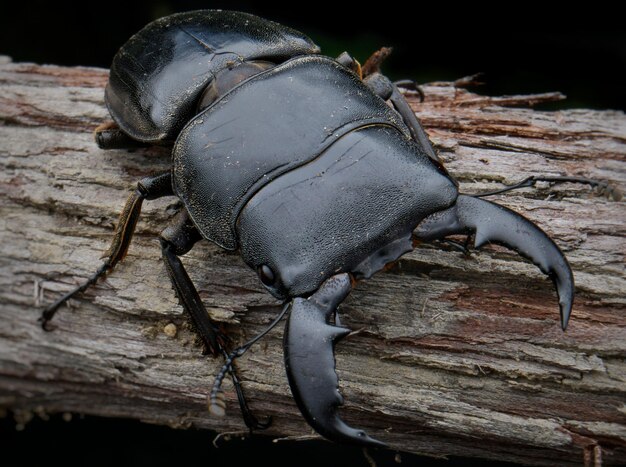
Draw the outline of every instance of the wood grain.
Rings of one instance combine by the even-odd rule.
[[[586,187],[567,185],[553,188],[526,189],[493,198],[536,222],[554,238],[570,260],[578,288],[569,331],[559,330],[557,301],[551,283],[531,264],[506,249],[489,247],[468,257],[433,245],[421,245],[387,272],[359,284],[341,310],[343,323],[357,331],[337,346],[337,367],[346,404],[343,418],[397,449],[437,456],[462,455],[539,465],[592,465],[600,456],[606,465],[626,461],[626,339],[624,254],[626,250],[626,217],[623,204],[595,196]],[[203,427],[224,432],[244,429],[231,386],[227,382],[228,417],[212,418],[206,410],[206,397],[221,361],[202,356],[171,289],[161,260],[157,237],[174,211],[172,198],[146,203],[135,239],[125,263],[55,318],[56,331],[44,334],[36,322],[42,307],[95,271],[132,182],[169,167],[168,150],[155,148],[131,152],[98,150],[91,131],[109,117],[102,100],[107,70],[5,63],[0,66],[0,314],[0,405],[19,414],[68,411],[112,417],[127,417],[179,427]],[[527,107],[563,97],[557,93],[527,96],[486,97],[444,82],[424,85],[425,103],[408,96],[449,169],[458,178],[464,193],[495,189],[533,174],[576,175],[608,179],[624,188],[626,180],[626,117],[622,112],[589,110],[539,111]],[[274,317],[277,305],[238,256],[203,241],[183,259],[209,311],[238,342],[253,335]],[[256,413],[275,417],[269,436],[300,436],[312,434],[292,400],[283,369],[282,329],[277,329],[239,361],[244,388]]]

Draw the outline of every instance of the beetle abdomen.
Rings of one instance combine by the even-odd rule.
[[[173,151],[173,169],[175,190],[186,206],[195,224],[205,237],[228,249],[237,247],[234,224],[243,205],[260,189],[276,177],[316,158],[340,137],[360,127],[381,124],[396,128],[399,136],[409,139],[408,130],[397,113],[368,89],[358,77],[332,59],[321,56],[307,56],[295,58],[251,78],[234,88],[199,115],[182,130]]]
[[[290,28],[246,13],[214,10],[200,10],[172,15],[154,21],[130,38],[114,57],[105,96],[106,103],[112,116],[124,132],[137,140],[147,142],[174,141],[180,130],[195,114],[196,102],[200,94],[215,74],[230,64],[248,60],[267,60],[279,63],[294,56],[319,53],[319,47],[303,34]]]
[[[239,216],[238,231],[242,257],[253,269],[265,264],[279,276],[278,291],[290,296],[301,296],[315,291],[326,278],[345,271],[367,276],[376,271],[363,271],[365,261],[379,269],[411,248],[411,233],[422,219],[453,204],[457,196],[456,183],[440,171],[419,145],[406,139],[397,129],[386,126],[370,126],[346,134],[329,147],[315,160],[283,175],[264,187],[251,198]],[[379,262],[373,255],[381,257]]]

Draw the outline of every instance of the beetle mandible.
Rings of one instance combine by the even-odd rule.
[[[229,11],[205,10],[172,15],[152,22],[130,38],[114,57],[104,99],[115,124],[98,127],[95,140],[100,148],[130,148],[155,144],[172,146],[172,170],[139,181],[124,208],[103,265],[88,280],[49,306],[40,318],[44,328],[61,305],[96,282],[125,256],[144,200],[176,195],[184,206],[160,236],[163,258],[174,289],[209,352],[226,360],[210,394],[211,412],[222,414],[225,408],[219,384],[228,373],[233,379],[245,421],[250,428],[264,428],[270,423],[257,420],[248,408],[232,363],[288,313],[284,342],[285,365],[291,390],[304,417],[317,432],[330,440],[372,446],[384,444],[349,426],[337,414],[342,401],[335,369],[334,344],[350,331],[338,324],[335,313],[356,280],[368,278],[414,248],[414,240],[432,241],[456,234],[475,235],[474,247],[494,242],[513,249],[529,259],[554,281],[558,293],[562,328],[566,328],[572,307],[574,288],[572,272],[560,249],[541,229],[517,213],[476,196],[460,194],[455,180],[448,174],[398,86],[380,73],[379,66],[387,51],[383,49],[362,66],[346,52],[335,59],[321,55],[319,47],[300,32],[249,14]],[[285,302],[281,313],[264,333],[233,350],[207,313],[179,258],[203,238],[226,249],[237,250],[272,295]],[[534,177],[502,191],[538,181],[580,181],[594,185],[595,181],[584,179]]]

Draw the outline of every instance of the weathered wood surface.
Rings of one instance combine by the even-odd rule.
[[[565,334],[559,329],[557,304],[551,283],[534,266],[502,248],[488,248],[466,259],[460,253],[424,245],[402,259],[394,269],[359,285],[342,308],[342,321],[358,332],[337,345],[337,365],[346,405],[343,417],[400,450],[439,456],[465,455],[543,465],[580,465],[584,458],[610,464],[626,461],[626,338],[624,261],[626,228],[624,204],[591,195],[588,188],[570,185],[547,190],[524,190],[495,198],[540,224],[565,251],[574,270],[578,290],[570,326]],[[227,383],[229,417],[214,419],[206,411],[205,400],[220,362],[201,356],[167,280],[156,237],[171,215],[173,198],[147,203],[127,259],[107,279],[57,315],[55,332],[43,333],[37,323],[41,308],[96,269],[133,180],[168,168],[168,150],[100,151],[93,142],[92,130],[108,117],[102,100],[107,70],[14,64],[0,65],[0,282],[0,405],[18,411],[74,412],[137,419],[180,427],[195,426],[230,432],[244,429],[231,386]],[[556,94],[493,98],[476,95],[445,82],[425,86],[426,102],[411,101],[449,168],[466,192],[494,189],[532,174],[568,174],[610,179],[624,187],[626,180],[626,117],[622,112],[581,110],[544,112],[522,107],[560,97]],[[204,241],[183,259],[212,316],[223,323],[236,342],[253,335],[274,316],[276,304],[238,257]],[[255,413],[275,416],[271,436],[311,435],[290,395],[282,363],[281,330],[276,329],[239,362],[240,373]],[[174,338],[163,331],[170,322],[179,328]]]

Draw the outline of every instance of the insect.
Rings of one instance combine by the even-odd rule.
[[[225,411],[221,383],[228,374],[232,377],[247,426],[264,429],[270,421],[260,421],[249,411],[233,362],[288,314],[284,340],[285,365],[293,396],[305,419],[321,435],[333,441],[380,447],[383,443],[346,424],[337,413],[342,402],[335,370],[334,345],[350,331],[340,325],[337,310],[356,281],[368,278],[414,248],[414,242],[440,240],[456,234],[475,236],[474,247],[493,242],[512,248],[533,262],[554,281],[559,298],[562,328],[566,328],[572,307],[574,284],[571,268],[557,245],[538,227],[517,213],[473,195],[460,194],[455,180],[449,175],[398,87],[407,83],[393,83],[380,73],[380,64],[388,51],[382,48],[362,66],[346,52],[335,59],[321,55],[319,47],[300,32],[246,13],[209,10],[176,14],[151,22],[122,46],[113,61],[104,99],[115,123],[96,128],[96,144],[105,149],[160,145],[172,146],[172,170],[139,181],[123,209],[104,263],[89,279],[45,309],[41,319],[44,329],[62,304],[95,283],[125,257],[144,201],[175,195],[184,206],[160,235],[164,263],[175,291],[209,352],[225,359],[209,397],[211,412],[220,415]],[[237,250],[272,296],[285,301],[281,312],[266,330],[242,346],[231,350],[229,341],[210,318],[179,257],[204,238],[228,250]],[[564,177],[532,177],[503,191],[544,181],[576,181],[598,186],[593,180]]]

